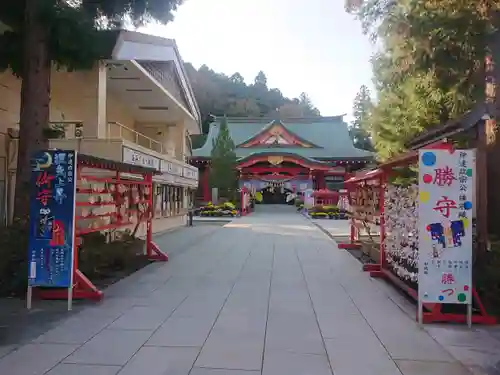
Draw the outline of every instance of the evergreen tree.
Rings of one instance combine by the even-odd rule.
[[[487,44],[495,39],[490,36],[498,27],[498,1],[462,0],[411,0],[403,2],[383,0],[346,0],[346,9],[361,20],[364,31],[374,39],[381,48],[373,60],[377,101],[373,108],[370,121],[374,145],[380,157],[386,159],[405,150],[404,144],[424,130],[462,115],[481,99],[484,88],[483,61],[488,49],[500,48],[500,43]]]
[[[320,113],[318,109],[312,104],[312,102],[307,93],[303,92],[302,92],[299,97],[299,104],[303,111],[303,116],[306,117],[316,117],[320,115]]]
[[[352,123],[351,122],[350,133],[351,137],[356,148],[373,151],[373,148],[370,133],[370,117],[373,105],[371,99],[369,89],[364,85],[362,85],[354,100],[353,111],[354,119]]]
[[[267,78],[264,72],[260,70],[254,80],[254,85],[257,86],[267,87]]]
[[[210,185],[213,188],[218,188],[220,198],[221,197],[232,198],[237,188],[237,171],[236,169],[237,159],[235,151],[235,145],[229,133],[229,131],[226,118],[224,118],[219,125],[219,132],[217,138],[213,141],[213,145],[211,153],[211,167],[209,179]]]
[[[36,151],[47,147],[47,142],[44,136],[44,129],[48,127],[50,115],[50,75],[53,66],[62,67],[69,69],[87,69],[92,67],[98,59],[110,58],[110,52],[116,39],[116,34],[107,32],[120,29],[125,18],[136,26],[151,20],[165,23],[172,19],[172,13],[183,0],[1,0],[0,5],[0,23],[7,25],[7,31],[0,34],[0,70],[11,69],[13,73],[22,78],[20,120],[20,136],[16,182],[15,217],[26,217],[29,209],[25,196],[30,180],[30,157]]]

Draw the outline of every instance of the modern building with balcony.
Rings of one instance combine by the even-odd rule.
[[[97,62],[92,70],[73,72],[53,70],[51,82],[51,106],[50,110],[51,130],[48,136],[51,148],[74,149],[82,153],[102,158],[136,165],[152,167],[159,172],[155,179],[154,195],[155,217],[152,230],[158,232],[184,224],[192,193],[198,187],[198,169],[185,162],[191,155],[190,135],[200,133],[200,113],[175,41],[130,31],[123,31],[117,34],[115,46],[109,55],[109,59]],[[16,167],[21,81],[8,72],[0,74],[0,217],[5,222],[11,217]]]

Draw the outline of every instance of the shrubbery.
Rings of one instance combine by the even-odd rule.
[[[309,215],[313,218],[319,218],[340,220],[344,220],[348,218],[347,213],[344,209],[340,209],[337,205],[317,205],[307,210]]]
[[[26,293],[28,272],[27,260],[28,246],[28,227],[27,223],[18,221],[8,227],[0,227],[0,296],[22,295]]]
[[[491,247],[491,251],[481,255],[481,260],[475,265],[473,273],[474,277],[474,283],[478,293],[485,305],[489,313],[498,316],[500,315],[500,246],[500,242],[492,242]]]
[[[90,280],[95,281],[112,278],[116,279],[134,272],[149,263],[144,253],[144,240],[133,238],[130,234],[124,233],[119,240],[106,244],[105,236],[100,233],[92,233],[82,236],[83,242],[79,250],[79,268]],[[28,224],[21,222],[16,222],[10,226],[0,228],[0,296],[20,296],[26,293],[28,274],[27,256],[28,252]]]
[[[238,211],[233,203],[229,202],[224,203],[219,205],[214,205],[210,202],[205,206],[200,208],[200,216],[212,216],[217,217],[230,216],[235,217],[238,213]]]
[[[150,262],[145,255],[145,241],[131,236],[128,232],[122,234],[120,239],[107,243],[105,235],[101,233],[93,233],[83,236],[83,242],[79,252],[79,268],[87,277],[93,281],[115,278],[128,275],[147,265]]]

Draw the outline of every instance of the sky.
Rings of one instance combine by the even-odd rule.
[[[362,34],[360,23],[344,11],[344,0],[186,0],[176,13],[174,21],[165,26],[159,25],[149,25],[139,31],[176,40],[183,60],[191,63],[197,68],[204,64],[216,71],[230,75],[238,71],[250,84],[260,70],[264,71],[268,80],[268,87],[280,89],[285,96],[298,97],[301,92],[306,92],[323,116],[346,114],[351,115],[353,100],[360,86],[364,84],[371,86],[372,73],[369,60],[373,52],[373,47],[366,36]]]

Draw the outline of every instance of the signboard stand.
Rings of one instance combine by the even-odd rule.
[[[474,150],[432,149],[419,150],[419,191],[418,218],[419,244],[418,271],[419,291],[418,296],[419,304],[467,304],[467,323],[471,322],[471,306],[473,302],[472,289],[472,241],[473,175],[475,171]]]
[[[390,282],[399,288],[418,303],[418,307],[416,315],[416,320],[421,324],[437,322],[442,322],[465,323],[469,326],[473,324],[480,324],[493,325],[497,323],[496,318],[488,314],[472,282],[472,276],[468,279],[462,279],[460,286],[455,275],[448,276],[449,272],[445,272],[444,265],[442,264],[443,273],[447,273],[445,280],[442,274],[438,281],[438,285],[444,280],[448,286],[450,282],[453,287],[442,289],[446,292],[446,296],[441,294],[436,294],[437,304],[434,300],[428,301],[431,295],[430,291],[435,292],[431,288],[421,284],[419,277],[415,282],[411,283],[401,277],[395,273],[388,261],[389,252],[386,248],[387,244],[383,242],[380,248],[380,260],[379,264],[367,264],[363,266],[363,270],[369,272],[371,277],[383,278]],[[419,162],[419,152],[411,151],[406,154],[382,164],[376,169],[371,171],[358,173],[345,182],[347,186],[359,184],[371,179],[378,178],[383,179],[385,186],[388,186],[386,181],[389,176],[394,173],[394,168],[404,166],[413,165]],[[458,157],[463,150],[454,150],[452,144],[440,141],[424,147],[420,150],[420,154],[429,151],[442,151],[452,155],[455,153]],[[449,250],[455,251],[458,237],[454,234],[460,228],[460,224],[447,225],[450,223],[445,222],[444,228],[446,233],[445,238],[445,244],[450,246]],[[439,225],[427,228],[427,224],[422,228],[418,226],[418,233],[430,232],[434,232],[434,239],[432,239],[432,233],[430,242],[438,243],[443,242],[440,234]],[[459,297],[462,301],[457,300],[460,305],[464,305],[462,309],[455,312],[449,312],[449,309],[443,310],[445,304],[455,303],[455,301],[445,300],[450,292],[449,288],[455,298]],[[463,201],[464,194],[460,194],[456,203],[456,208],[460,213],[460,218],[463,219],[463,208],[467,211],[473,211],[467,201],[472,202],[472,198]],[[441,208],[442,201],[438,207],[434,206],[430,210],[438,214],[442,211],[447,214],[446,206]],[[389,198],[386,191],[385,200],[383,194],[380,195],[381,212],[385,212],[385,201]],[[381,234],[387,232],[386,223],[383,215],[381,218]],[[457,267],[460,271],[460,260],[462,260],[462,270],[464,270],[465,259],[457,259]],[[426,299],[419,298],[419,290],[425,295],[424,289],[428,289]],[[467,294],[463,293],[457,289],[464,286],[468,287]],[[419,253],[418,258],[420,261],[422,252],[417,242],[416,251]],[[452,269],[455,269],[455,259],[447,259],[446,270],[448,266],[448,260],[452,261]],[[472,260],[470,260],[468,270],[472,273]],[[459,188],[460,190],[460,174],[456,176]],[[355,243],[346,244],[345,248],[358,245]],[[451,191],[446,190],[449,199],[456,199],[451,197]],[[435,175],[432,180],[428,177],[425,179],[430,183],[434,181]],[[440,250],[439,246],[434,245],[431,249]],[[356,229],[351,222],[351,231]],[[468,285],[464,285],[464,280],[469,280]],[[419,178],[423,181],[424,175],[420,174]],[[460,294],[465,294],[465,301],[462,296],[457,296]],[[472,194],[472,189],[467,189],[468,193]],[[407,224],[403,222],[399,224],[404,227]],[[459,239],[464,239],[465,235],[461,235]],[[466,180],[472,184],[473,179]],[[439,296],[443,296],[442,300],[439,300]],[[464,181],[463,171],[462,172],[462,180]],[[384,235],[384,241],[388,237]],[[471,245],[468,251],[471,251],[472,243]],[[455,210],[452,206],[448,208]],[[458,173],[463,168],[459,168]],[[420,195],[419,191],[416,195]],[[472,170],[472,177],[474,173]],[[429,202],[431,198],[429,195]]]
[[[153,169],[125,164],[80,154],[76,155],[75,151],[52,150],[35,155],[34,160],[30,222],[30,264],[29,287],[27,293],[27,307],[31,308],[33,295],[45,299],[68,299],[68,310],[72,309],[73,299],[101,300],[104,294],[78,269],[78,247],[83,241],[81,236],[90,233],[107,231],[146,223],[146,254],[151,260],[168,261],[168,255],[160,250],[152,240],[153,199],[152,184]],[[63,154],[73,159],[72,168],[68,163],[66,169],[61,171],[56,162]],[[67,186],[70,181],[72,190],[59,191],[60,180],[55,180],[65,171]],[[64,270],[64,280],[54,279],[53,275],[43,278],[52,268]],[[51,189],[40,189],[41,182],[54,182]],[[48,160],[47,153],[51,158],[52,166],[47,168]],[[63,211],[59,202],[66,202]],[[61,256],[61,250],[67,251]]]
[[[29,269],[27,300],[27,307],[32,308],[33,287],[58,288],[65,288],[72,291],[75,252],[75,211],[77,175],[77,151],[48,150],[36,153],[31,161],[32,172],[31,179],[28,263]],[[69,311],[72,307],[72,292],[67,294]]]

